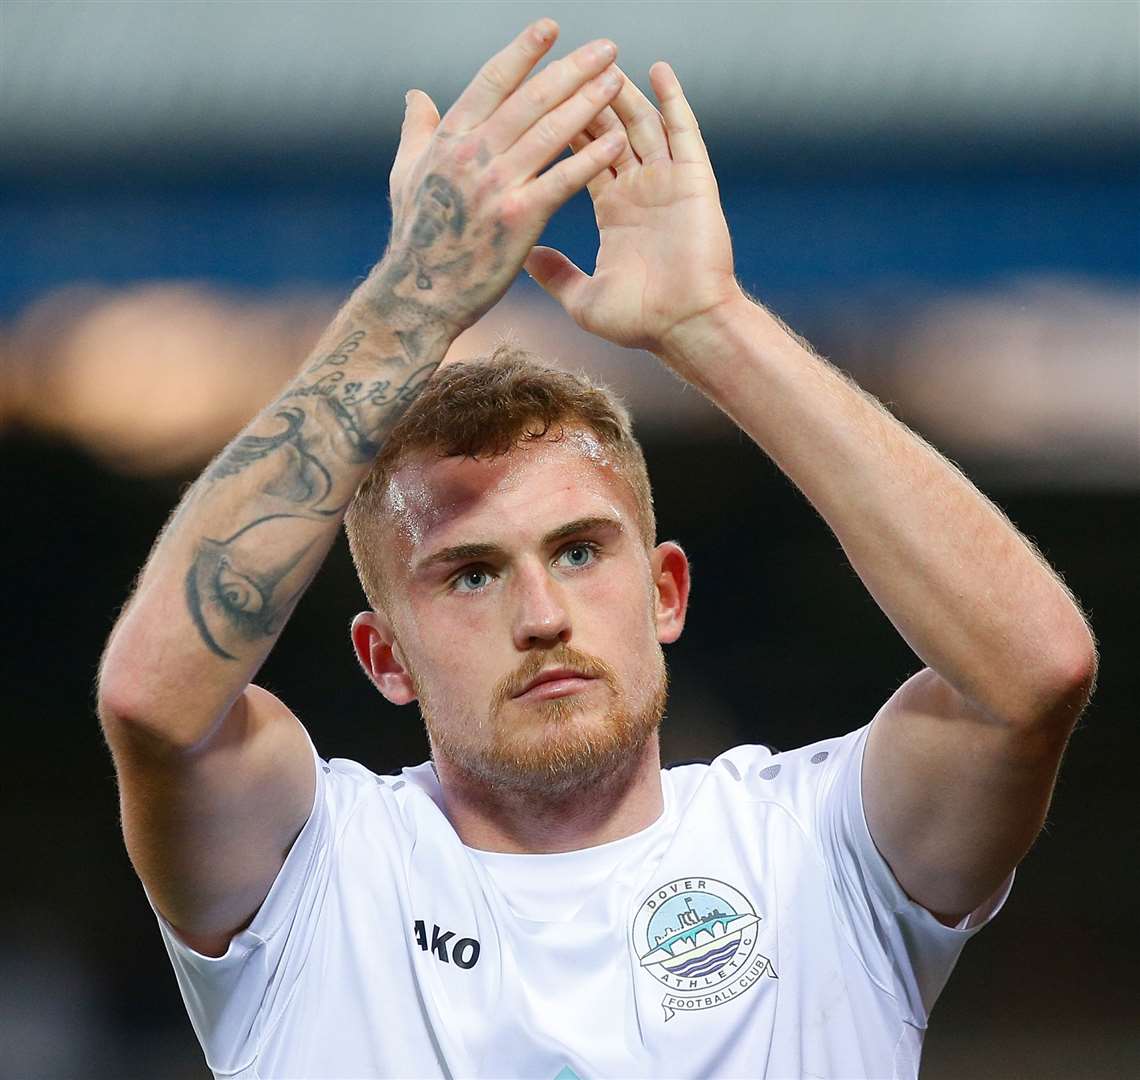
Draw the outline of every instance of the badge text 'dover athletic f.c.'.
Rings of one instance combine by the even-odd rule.
[[[764,920],[747,897],[733,886],[713,878],[695,876],[673,880],[655,889],[638,908],[632,926],[633,949],[641,968],[668,989],[661,1002],[667,1022],[678,1011],[704,1010],[736,999],[764,976],[778,978],[771,960],[756,949]]]

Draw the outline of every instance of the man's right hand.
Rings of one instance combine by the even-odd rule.
[[[103,652],[98,695],[99,718],[116,763],[127,851],[154,904],[191,946],[217,957],[259,908],[314,805],[316,777],[310,740],[297,717],[274,695],[251,682],[335,538],[345,509],[391,429],[431,376],[452,340],[505,293],[551,213],[618,157],[625,136],[541,171],[613,100],[621,81],[606,89],[598,78],[612,67],[613,53],[588,45],[524,82],[553,41],[557,28],[547,19],[532,27],[487,64],[441,122],[427,94],[413,93],[392,175],[393,231],[389,252],[331,323],[304,369],[215,461],[188,493],[159,539]]]
[[[524,82],[557,37],[558,26],[545,18],[533,24],[485,64],[442,120],[429,95],[416,89],[410,92],[399,146],[390,177],[393,224],[389,248],[363,289],[375,309],[407,339],[430,325],[451,339],[471,325],[504,295],[553,212],[615,161],[626,144],[625,132],[591,142],[589,149],[542,171],[616,96],[623,82],[613,65],[617,47],[605,38],[581,47]]]

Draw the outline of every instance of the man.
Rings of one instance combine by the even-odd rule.
[[[741,292],[707,151],[674,73],[661,62],[649,71],[660,112],[615,67],[611,43],[590,43],[527,79],[557,31],[541,19],[485,66],[442,120],[426,95],[413,90],[391,179],[393,230],[387,253],[339,314],[304,370],[195,483],[159,540],[108,643],[101,671],[99,710],[118,773],[125,842],[155,910],[196,1031],[215,1074],[234,1077],[491,1076],[915,1077],[925,1021],[965,941],[1003,905],[1017,864],[1041,829],[1065,743],[1095,683],[1096,645],[1075,601],[1031,546],[959,472]],[[774,757],[762,746],[735,747],[710,765],[661,770],[656,731],[666,700],[662,646],[681,635],[690,584],[683,550],[657,541],[644,463],[622,408],[605,392],[513,353],[436,370],[450,342],[497,301],[522,264],[586,330],[653,354],[713,399],[779,464],[826,520],[874,598],[925,664],[859,731]],[[353,621],[352,641],[365,672],[390,702],[420,701],[433,761],[388,778],[320,757],[287,707],[251,681],[328,548],[355,493],[346,527],[371,608]],[[601,247],[592,276],[534,243],[550,214],[583,185],[594,197]],[[567,142],[575,153],[543,172]]]

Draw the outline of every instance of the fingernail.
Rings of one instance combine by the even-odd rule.
[[[615,70],[611,69],[603,73],[599,78],[600,85],[603,89],[608,91],[618,89],[621,85],[621,78]]]
[[[408,109],[410,106],[411,92],[410,90],[406,92],[404,102],[405,100],[405,109]]]
[[[535,38],[540,44],[544,44],[548,42],[553,38],[555,30],[555,24],[549,20],[541,20],[534,24],[532,30]]]
[[[606,59],[611,60],[615,58],[617,53],[616,45],[611,41],[606,40],[598,43],[595,47],[595,55],[600,59]]]

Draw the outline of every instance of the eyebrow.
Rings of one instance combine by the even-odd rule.
[[[442,565],[506,555],[502,546],[487,542],[477,542],[457,545],[444,548],[426,557],[416,565],[415,574],[420,575],[433,568]],[[620,521],[612,516],[595,515],[579,518],[557,527],[542,537],[542,545],[547,546],[581,533],[592,531],[606,531],[620,534],[625,531]]]

